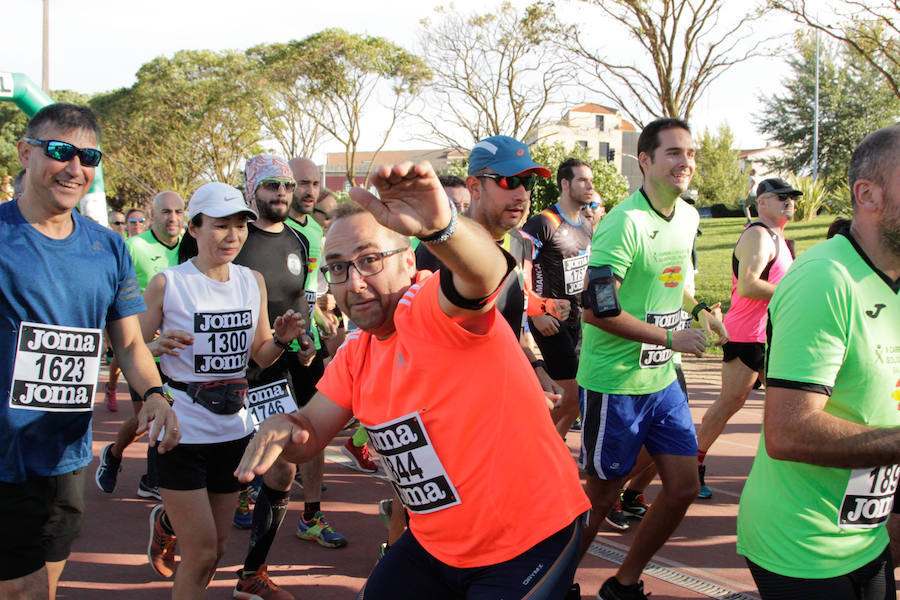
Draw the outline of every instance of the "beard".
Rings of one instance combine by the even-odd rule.
[[[265,202],[265,203],[257,201],[257,206],[261,215],[268,221],[277,223],[285,221],[288,215],[288,209],[286,204],[283,208],[282,206],[274,207],[271,202]]]

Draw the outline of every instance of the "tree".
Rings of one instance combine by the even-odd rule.
[[[882,77],[895,96],[900,97],[900,24],[900,4],[895,0],[842,0],[834,12],[834,23],[827,23],[816,16],[821,8],[818,2],[807,4],[806,0],[768,0],[771,7],[788,13],[807,25],[846,45],[857,56],[861,58]]]
[[[271,45],[264,44],[248,49],[247,55],[253,62],[261,84],[256,92],[269,100],[260,102],[259,120],[267,137],[277,142],[283,155],[288,158],[299,156],[312,158],[325,136],[325,131],[310,114],[312,103],[306,79],[297,77],[297,61],[301,58],[286,50],[284,45]]]
[[[235,185],[240,183],[239,163],[245,158],[260,151],[261,130],[258,117],[260,97],[256,92],[258,82],[246,56],[238,52],[179,51],[171,58],[159,57],[140,67],[134,86],[97,97],[93,103],[103,124],[112,134],[106,149],[109,159],[109,186],[120,202],[144,203],[158,191],[173,190],[186,197],[199,185],[208,181],[219,181]]]
[[[383,38],[349,33],[341,29],[325,29],[300,41],[272,45],[265,59],[267,65],[277,65],[281,81],[305,92],[303,108],[305,115],[345,147],[347,180],[353,185],[358,147],[362,131],[362,120],[372,101],[381,96],[389,98],[386,107],[389,113],[376,154],[382,149],[397,121],[431,76],[426,64],[418,57]],[[374,162],[366,170],[366,180]]]
[[[747,177],[741,172],[740,152],[733,148],[734,138],[732,131],[727,125],[721,125],[715,135],[706,129],[698,139],[697,166],[696,173],[692,185],[698,192],[697,204],[703,206],[718,204],[733,206],[747,195]]]
[[[587,150],[577,145],[567,151],[562,143],[557,142],[553,144],[539,143],[530,147],[531,158],[537,163],[551,169],[551,177],[539,179],[532,192],[530,216],[558,202],[560,192],[556,182],[557,167],[567,158],[580,158],[590,164],[594,179],[594,187],[600,195],[607,211],[627,197],[628,182],[616,169],[613,163],[589,157]]]
[[[586,62],[595,75],[596,91],[642,127],[648,117],[676,117],[689,120],[693,109],[711,83],[733,65],[761,54],[760,49],[767,40],[753,35],[752,22],[759,18],[761,13],[751,11],[735,19],[727,19],[722,13],[725,3],[720,0],[585,0],[620,26],[624,26],[637,45],[637,53],[617,48],[611,54],[588,47],[584,32],[576,26],[558,24],[556,28],[561,44],[571,48],[577,60]],[[553,4],[540,3],[536,6],[547,6],[553,11]]]
[[[874,68],[855,59],[847,48],[824,44],[820,50],[819,67],[819,175],[831,190],[844,177],[852,152],[867,134],[876,129],[893,123],[900,114],[900,101]],[[762,110],[754,121],[760,132],[780,144],[786,158],[772,162],[776,168],[797,173],[809,172],[812,161],[816,57],[814,41],[807,35],[797,38],[795,54],[787,59],[793,74],[784,83],[784,92],[761,98]]]
[[[425,101],[428,111],[418,116],[430,128],[432,136],[455,148],[464,148],[483,138],[500,134],[522,139],[534,128],[545,111],[573,80],[574,69],[552,42],[552,19],[546,7],[533,7],[522,15],[506,1],[495,12],[465,15],[443,6],[438,7],[433,18],[423,19],[421,39],[424,59],[436,76],[426,90]]]

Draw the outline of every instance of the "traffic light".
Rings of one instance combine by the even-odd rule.
[[[613,148],[607,150],[607,162],[612,162],[615,160],[615,156],[616,152]]]

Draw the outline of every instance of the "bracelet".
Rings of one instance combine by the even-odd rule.
[[[673,336],[672,330],[668,329],[666,331],[667,336],[666,349],[670,349],[672,348],[672,344]]]
[[[174,403],[174,398],[164,387],[160,386],[149,387],[144,393],[143,396],[143,401],[146,402],[149,396],[155,394],[159,394],[167,401],[170,406]]]
[[[548,304],[547,299],[543,299],[540,306],[541,310],[543,314],[550,314],[548,313],[547,304]]]
[[[276,334],[273,330],[272,338],[275,345],[282,349],[286,351],[290,349],[290,343],[285,343],[278,339]]]
[[[698,321],[699,319],[698,315],[701,310],[705,310],[708,312],[712,312],[707,304],[703,302],[699,302],[694,307],[691,312],[693,319]]]
[[[458,224],[458,219],[456,207],[452,202],[448,200],[451,211],[451,220],[445,228],[425,237],[421,237],[417,238],[423,243],[430,244],[438,244],[446,242],[454,233]]]
[[[545,362],[541,359],[537,359],[533,361],[532,360],[531,365],[533,369],[544,368],[546,371],[546,366]]]

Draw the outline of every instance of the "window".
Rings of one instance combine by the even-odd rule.
[[[596,129],[603,130],[604,128],[604,116],[602,115],[596,115],[595,118],[596,123],[595,125]]]
[[[575,143],[583,150],[586,151],[588,147],[588,141],[584,140],[579,140]]]

